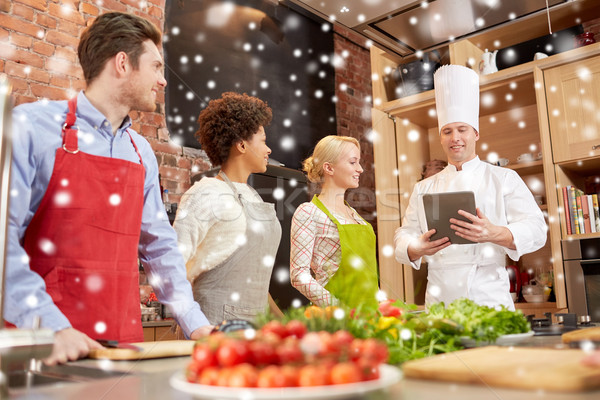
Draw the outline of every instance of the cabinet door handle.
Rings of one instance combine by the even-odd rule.
[[[594,145],[593,147],[592,145],[592,150],[600,149],[600,145]]]

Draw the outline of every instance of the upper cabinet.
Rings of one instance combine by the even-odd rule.
[[[600,55],[577,62],[551,68],[544,71],[544,80],[554,162],[558,163],[575,160],[582,160],[587,158],[600,156]]]

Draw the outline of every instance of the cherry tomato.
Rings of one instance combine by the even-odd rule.
[[[402,315],[404,311],[400,308],[393,305],[394,301],[396,300],[386,300],[379,303],[378,309],[382,316],[389,317],[398,317]]]
[[[229,379],[233,372],[233,367],[227,367],[223,368],[218,369],[218,375],[216,383],[217,386],[229,386]]]
[[[273,344],[265,341],[259,340],[255,340],[250,342],[248,346],[250,354],[249,360],[252,364],[257,365],[262,365],[273,364],[278,362],[278,357],[275,348]]]
[[[286,378],[283,374],[279,366],[271,365],[266,367],[259,371],[258,376],[257,383],[257,387],[266,388],[275,388],[288,386],[286,384]]]
[[[286,329],[289,336],[294,336],[298,339],[300,339],[306,334],[307,330],[306,326],[300,321],[296,320],[291,320],[285,325],[285,329]]]
[[[193,349],[192,358],[197,364],[200,370],[204,369],[204,368],[217,365],[217,361],[216,352],[212,349],[208,343],[197,343]]]
[[[304,360],[304,354],[300,348],[299,341],[293,338],[288,338],[277,347],[276,352],[280,364],[298,363]]]
[[[327,384],[327,377],[323,374],[321,369],[315,365],[305,365],[299,369],[299,374],[298,382],[299,386],[303,387],[310,386],[319,386]]]
[[[389,354],[388,350],[385,344],[373,338],[368,338],[363,341],[362,346],[362,352],[361,357],[366,359],[375,361],[377,363],[383,363],[387,361]]]
[[[349,348],[355,338],[352,334],[345,330],[341,330],[334,333],[332,338],[339,348]]]
[[[369,380],[375,380],[380,378],[379,366],[375,362],[364,359],[357,360],[357,364],[362,375],[362,379],[366,381]]]
[[[233,387],[256,387],[258,377],[258,373],[255,367],[247,363],[243,363],[235,366],[232,371],[228,379],[228,386]]]
[[[288,336],[288,333],[285,327],[280,321],[276,320],[268,321],[261,329],[262,334],[273,333],[277,335],[281,338],[284,338]]]
[[[201,372],[196,382],[200,384],[209,385],[217,385],[220,373],[219,367],[207,367]]]
[[[285,387],[295,387],[299,385],[299,367],[297,366],[287,364],[280,367],[280,374],[284,377],[285,381]]]
[[[344,384],[358,382],[362,381],[362,375],[359,366],[352,362],[345,362],[334,365],[330,372],[330,378],[332,384]]]
[[[193,360],[188,364],[188,365],[185,372],[186,378],[187,381],[192,383],[196,382],[197,379],[202,370],[199,363]]]
[[[249,351],[247,347],[247,341],[234,339],[229,339],[223,342],[222,342],[216,353],[217,359],[220,366],[225,367],[231,367],[248,361],[249,355]]]

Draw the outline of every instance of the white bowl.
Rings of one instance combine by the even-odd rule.
[[[542,294],[524,294],[523,296],[527,303],[540,303],[544,302],[544,295]]]

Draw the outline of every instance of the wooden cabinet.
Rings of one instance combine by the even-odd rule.
[[[600,148],[591,153],[592,146],[600,145],[600,82],[600,43],[520,65],[481,77],[480,138],[476,152],[482,160],[506,158],[511,162],[506,166],[518,172],[533,193],[543,200],[541,208],[546,216],[549,227],[547,244],[541,249],[520,259],[521,268],[528,271],[543,270],[554,271],[557,303],[543,303],[543,310],[563,310],[567,307],[560,240],[564,237],[560,225],[562,211],[557,188],[561,185],[578,183],[600,168]],[[374,146],[378,224],[379,262],[382,288],[393,298],[400,298],[412,303],[418,297],[417,288],[425,283],[410,266],[401,266],[395,261],[393,251],[393,232],[399,226],[410,195],[425,162],[434,159],[447,160],[439,144],[434,94],[433,90],[398,99],[388,99],[386,94],[394,92],[385,87],[386,79],[398,65],[396,59],[375,46],[371,50],[374,107],[373,112]],[[479,50],[469,42],[463,41],[451,46],[451,57],[477,57]],[[532,153],[542,158],[526,163],[518,163],[518,156],[524,153]],[[564,129],[565,123],[586,128],[573,136]],[[564,122],[552,121],[552,115],[557,108]],[[525,306],[539,314],[539,306],[533,304]],[[451,63],[465,65],[467,60],[452,59]],[[396,205],[391,202],[392,198],[398,199]]]
[[[600,156],[600,55],[575,63],[571,63],[551,68],[544,71],[544,80],[548,111],[548,115],[554,162],[558,163]]]
[[[174,340],[178,339],[174,328],[176,325],[175,321],[169,320],[160,321],[143,322],[143,326],[144,342],[153,341]]]

